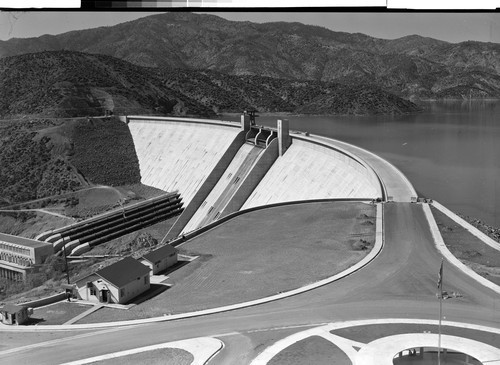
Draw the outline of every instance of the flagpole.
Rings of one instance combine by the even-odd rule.
[[[438,365],[440,365],[441,344],[441,328],[442,310],[442,290],[440,290],[440,299],[439,318],[439,326],[438,345]]]
[[[443,285],[442,286],[443,280],[443,262],[444,260],[442,258],[441,265],[439,275],[438,285],[439,289],[439,323],[438,330],[439,328],[438,341],[438,365],[442,364],[441,363],[440,361],[441,347],[441,332],[442,312],[442,301],[443,293],[442,289]]]

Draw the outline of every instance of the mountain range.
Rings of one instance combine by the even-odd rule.
[[[333,31],[325,28],[297,23],[280,22],[259,24],[250,22],[229,21],[216,16],[183,12],[172,12],[159,14],[112,26],[70,32],[58,35],[45,35],[37,38],[15,39],[0,42],[0,58],[42,51],[68,50],[112,56],[140,66],[193,70],[210,70],[237,76],[253,75],[285,79],[333,82],[349,85],[373,85],[398,96],[412,100],[436,98],[500,97],[500,44],[469,41],[455,44],[415,35],[392,40],[379,39],[358,33],[353,34]]]

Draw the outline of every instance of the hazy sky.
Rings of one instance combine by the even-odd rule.
[[[323,26],[332,30],[353,33],[357,32],[380,38],[391,39],[398,38],[406,35],[417,34],[451,42],[459,42],[469,40],[500,43],[500,13],[485,12],[481,13],[349,13],[330,12],[324,13],[301,12],[209,12],[230,20],[259,22],[282,21],[294,21],[306,24]],[[88,13],[52,12],[1,12],[0,17],[0,39],[35,37],[45,34],[58,34],[72,30],[92,28],[100,26],[112,25],[150,15],[156,14],[151,12],[92,12]]]

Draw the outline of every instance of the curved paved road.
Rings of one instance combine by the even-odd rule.
[[[441,258],[436,250],[421,206],[409,203],[389,203],[385,206],[386,228],[386,244],[380,255],[366,267],[351,276],[313,291],[278,301],[236,311],[196,318],[124,328],[117,331],[100,333],[74,341],[68,340],[52,346],[33,348],[29,350],[2,355],[3,363],[21,364],[26,363],[51,364],[69,361],[142,346],[194,337],[221,335],[227,347],[213,360],[215,364],[245,363],[257,355],[262,349],[258,343],[262,333],[272,331],[276,341],[288,329],[280,327],[299,326],[346,320],[377,318],[417,318],[436,319],[438,311],[438,302],[435,296],[437,273]],[[454,267],[445,264],[444,286],[446,290],[460,292],[464,297],[445,301],[444,314],[447,320],[480,324],[500,328],[500,299],[496,293],[479,285]],[[259,331],[253,335],[250,331]],[[35,335],[26,334],[28,338]]]
[[[385,224],[385,245],[381,253],[367,266],[346,278],[309,292],[281,300],[243,309],[201,317],[122,328],[115,331],[97,331],[92,335],[75,340],[69,338],[53,342],[52,345],[36,346],[10,353],[0,353],[2,364],[50,364],[61,363],[127,349],[195,337],[206,336],[219,337],[225,344],[225,349],[210,363],[217,364],[247,364],[265,348],[281,338],[314,325],[339,321],[376,318],[411,318],[436,319],[438,315],[438,301],[435,295],[437,276],[441,257],[435,246],[421,205],[400,202],[384,204]],[[444,286],[446,291],[460,293],[463,297],[444,301],[445,320],[471,323],[500,328],[500,297],[491,290],[478,284],[468,276],[445,261]],[[390,195],[399,201],[408,201],[413,188],[398,171],[387,166],[376,171],[385,181]],[[26,333],[26,343],[37,342],[37,333]],[[376,158],[367,153],[362,158]],[[380,159],[380,166],[387,163]],[[377,169],[374,161],[368,161]]]

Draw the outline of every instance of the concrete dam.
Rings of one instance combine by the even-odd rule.
[[[139,161],[142,183],[169,192],[178,191],[184,203],[184,210],[166,237],[172,239],[180,235],[197,229],[238,210],[276,203],[316,199],[362,199],[366,200],[385,198],[382,185],[373,169],[358,157],[342,148],[323,143],[298,133],[290,133],[287,120],[278,120],[276,129],[252,124],[247,114],[241,116],[241,123],[198,119],[137,116],[126,117]]]
[[[209,174],[214,168],[238,133],[237,129],[214,124],[190,123],[167,120],[130,119],[129,126],[139,161],[142,183],[167,191],[180,190],[185,205],[189,204],[194,195]]]

